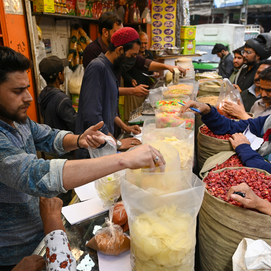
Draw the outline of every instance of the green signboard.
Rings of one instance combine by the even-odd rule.
[[[249,5],[260,5],[267,4],[271,4],[271,0],[249,0]]]

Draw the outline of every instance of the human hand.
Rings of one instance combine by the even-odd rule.
[[[235,89],[237,89],[241,94],[242,91],[238,85],[234,84],[233,85]]]
[[[161,166],[165,166],[166,163],[162,155],[159,151],[148,144],[145,144],[132,150],[128,152],[123,153],[124,157],[125,156],[124,160],[123,164],[124,163],[126,168],[135,169],[146,167],[154,168],[158,166],[161,167]]]
[[[186,69],[185,69],[180,66],[174,66],[168,65],[168,70],[173,73],[173,69],[176,68],[180,71],[180,75],[181,73],[184,78],[186,75]]]
[[[95,125],[90,127],[81,135],[78,143],[81,148],[88,148],[89,146],[93,148],[96,148],[105,143],[105,138],[104,140],[105,135],[102,132],[98,131],[99,129],[103,127],[104,123],[105,122],[101,121],[99,123]]]
[[[136,135],[136,134],[140,134],[141,132],[141,130],[139,126],[137,125],[129,126],[127,125],[124,130],[125,130],[126,133],[130,134],[132,133]]]
[[[141,141],[135,138],[127,138],[120,140],[122,144],[120,148],[117,150],[126,150],[137,145],[141,145]]]
[[[63,204],[62,200],[56,197],[50,198],[48,198],[40,197],[40,203],[39,205],[40,209],[40,213],[43,224],[45,235],[54,230],[58,230],[59,229],[64,230],[64,228],[61,217],[61,212]]]
[[[245,119],[251,118],[246,112],[244,107],[239,98],[237,101],[237,104],[233,102],[226,100],[224,102],[222,108],[223,111],[229,115],[237,118],[240,119],[247,120]]]
[[[193,107],[199,109],[202,114],[206,114],[210,112],[211,110],[210,106],[204,103],[202,103],[190,100],[191,101],[189,101],[182,107],[181,108],[179,112],[181,113],[185,113],[186,111],[190,111],[192,110],[188,108]],[[195,114],[199,114],[194,111],[192,111]]]
[[[232,135],[233,136],[229,138],[229,140],[234,150],[240,145],[243,144],[249,144],[250,146],[250,143],[248,139],[247,140],[246,136],[241,133],[236,133]]]
[[[245,183],[241,183],[240,185],[234,186],[231,187],[227,194],[227,200],[232,199],[237,201],[244,205],[246,208],[257,209],[258,206],[259,208],[259,203],[262,199],[257,196],[249,186]],[[232,194],[235,192],[241,192],[245,194],[245,195],[244,199],[242,196],[236,194]]]
[[[137,81],[134,79],[132,79],[131,83],[135,88],[137,85]]]
[[[45,266],[45,261],[43,258],[43,257],[36,255],[30,255],[32,256],[25,257],[11,270],[14,271],[26,271],[24,270],[33,271],[37,271],[42,270]]]
[[[149,90],[147,88],[150,86],[143,84],[141,84],[137,86],[134,89],[133,95],[134,95],[138,97],[142,97],[145,96],[149,94]]]

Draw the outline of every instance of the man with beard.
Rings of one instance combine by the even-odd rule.
[[[215,54],[221,59],[219,63],[219,68],[218,66],[219,72],[217,73],[223,77],[221,78],[229,78],[232,73],[234,68],[233,63],[233,58],[226,47],[222,44],[218,43],[216,43],[212,51],[212,54]]]
[[[199,109],[201,113],[201,119],[204,124],[206,124],[211,131],[218,135],[231,134],[232,136],[229,140],[233,148],[242,162],[244,166],[262,169],[270,173],[271,173],[271,151],[271,115],[257,117],[238,121],[230,119],[218,113],[217,109],[207,104],[201,103],[194,101],[189,101],[180,111],[180,113],[184,113],[191,107]],[[270,105],[271,103],[271,66],[260,73],[260,87],[265,101]],[[248,125],[251,133],[264,140],[259,149],[255,151],[251,148],[250,143],[243,133]]]
[[[233,72],[229,78],[229,81],[233,84],[235,84],[236,77],[241,68],[243,64],[243,57],[241,52],[244,48],[245,47],[241,47],[233,51],[234,56],[233,60],[233,64],[234,68]]]
[[[108,51],[104,54],[102,53],[88,65],[85,71],[81,88],[76,126],[76,132],[81,133],[88,124],[97,122],[97,120],[105,122],[100,131],[107,135],[111,135],[113,138],[114,130],[114,122],[121,128],[125,126],[122,120],[116,115],[119,96],[119,84],[117,76],[124,61],[125,57],[136,57],[140,47],[140,42],[138,33],[133,28],[125,27],[116,31],[112,36]],[[142,144],[139,140],[132,138],[127,138],[117,142],[117,146],[119,150],[123,149],[127,149],[135,145]],[[88,157],[88,153],[83,150],[79,150],[75,153],[77,158],[84,158]]]
[[[265,33],[258,35],[257,38],[249,39],[246,43],[244,47],[245,47],[242,53],[244,60],[244,64],[246,64],[246,67],[243,67],[240,73],[236,82],[236,83],[242,91],[247,89],[253,85],[254,81],[254,77],[257,70],[258,66],[257,64],[262,60],[269,58],[271,55],[271,33]]]
[[[245,112],[253,113],[255,117],[263,116],[267,115],[270,110],[264,110],[267,109],[261,98],[260,76],[261,72],[271,66],[271,60],[264,60],[259,63],[259,68],[258,68],[254,78],[254,83],[249,89],[245,90],[241,93],[243,104],[238,100],[238,105],[235,103],[226,100],[222,109],[228,114],[239,119],[247,119],[252,117]]]
[[[128,153],[123,153],[95,159],[76,160],[56,159],[48,160],[38,159],[36,151],[56,152],[60,155],[79,148],[97,147],[105,143],[104,135],[97,130],[104,126],[102,122],[88,129],[79,135],[75,135],[71,132],[52,129],[46,125],[41,125],[27,118],[27,109],[33,99],[28,91],[29,81],[27,72],[30,67],[30,61],[24,56],[7,47],[0,47],[0,270],[10,270],[25,257],[31,255],[44,236],[43,228],[39,210],[39,197],[52,197],[69,190],[88,183],[114,172],[127,168],[139,168],[149,166],[154,168],[156,163],[161,166],[165,164],[161,153],[148,145],[144,145]]]

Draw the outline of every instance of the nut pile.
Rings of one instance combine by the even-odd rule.
[[[220,135],[215,134],[205,125],[201,127],[200,130],[202,134],[212,137],[219,139],[228,140],[231,136],[230,134]]]
[[[244,182],[254,191],[256,195],[265,200],[271,201],[271,175],[267,176],[264,172],[261,172],[255,169],[241,168],[243,169],[229,169],[222,171],[218,173],[210,172],[204,180],[206,184],[206,188],[209,194],[227,202],[234,205],[242,207],[244,206],[240,203],[231,199],[228,202],[227,197],[227,193],[229,189],[233,186],[239,185]]]

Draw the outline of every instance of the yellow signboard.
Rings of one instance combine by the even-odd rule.
[[[171,47],[175,46],[175,38],[176,16],[176,4],[177,0],[152,0],[152,47],[156,48],[165,47]]]

